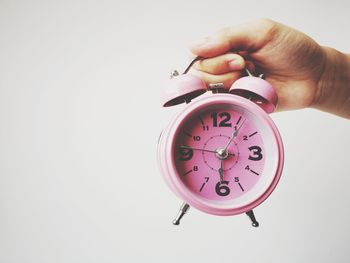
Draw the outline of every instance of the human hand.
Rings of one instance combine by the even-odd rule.
[[[350,61],[349,57],[335,50],[321,46],[305,34],[289,27],[267,19],[261,19],[241,26],[224,28],[213,35],[189,46],[192,53],[204,58],[194,64],[194,74],[198,75],[207,83],[224,83],[225,87],[229,88],[233,82],[241,76],[242,69],[247,66],[252,71],[263,73],[275,89],[279,99],[278,110],[284,110],[299,109],[307,107],[312,107],[350,118],[350,88],[346,81],[350,79]]]

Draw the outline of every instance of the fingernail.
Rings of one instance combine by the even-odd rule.
[[[233,70],[238,70],[242,69],[243,65],[242,61],[240,60],[233,60],[228,63],[230,69]]]

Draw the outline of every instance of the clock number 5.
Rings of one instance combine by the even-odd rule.
[[[228,187],[229,181],[221,181],[223,182],[218,182],[216,185],[215,189],[216,193],[220,196],[226,196],[230,194],[230,188]]]
[[[258,161],[262,159],[263,158],[262,151],[261,147],[257,146],[252,146],[248,148],[251,152],[251,154],[249,156],[249,160]]]
[[[219,127],[232,127],[232,123],[230,122],[231,116],[228,112],[222,112],[218,114],[217,112],[213,112],[210,117],[213,119],[213,127],[218,127],[218,115],[220,118]]]

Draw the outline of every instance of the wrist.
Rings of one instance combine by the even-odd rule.
[[[346,118],[350,118],[350,56],[328,47],[323,47],[325,60],[324,58],[323,70],[317,85],[317,90],[314,102],[312,107],[317,109],[335,114]]]

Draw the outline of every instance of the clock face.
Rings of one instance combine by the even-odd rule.
[[[191,115],[183,124],[178,131],[174,149],[174,153],[178,175],[185,186],[194,194],[202,198],[210,200],[222,201],[235,199],[249,192],[257,183],[260,179],[263,172],[266,160],[265,144],[261,132],[261,127],[258,126],[252,114],[248,114],[244,109],[237,106],[224,104],[219,106],[211,107],[201,110]]]
[[[172,189],[176,193],[188,203],[205,212],[221,215],[231,215],[244,212],[255,207],[268,197],[276,186],[281,174],[283,163],[283,149],[281,139],[276,127],[266,113],[255,104],[238,96],[225,94],[218,94],[192,103],[169,125],[162,137],[159,150],[159,161],[167,182]]]

